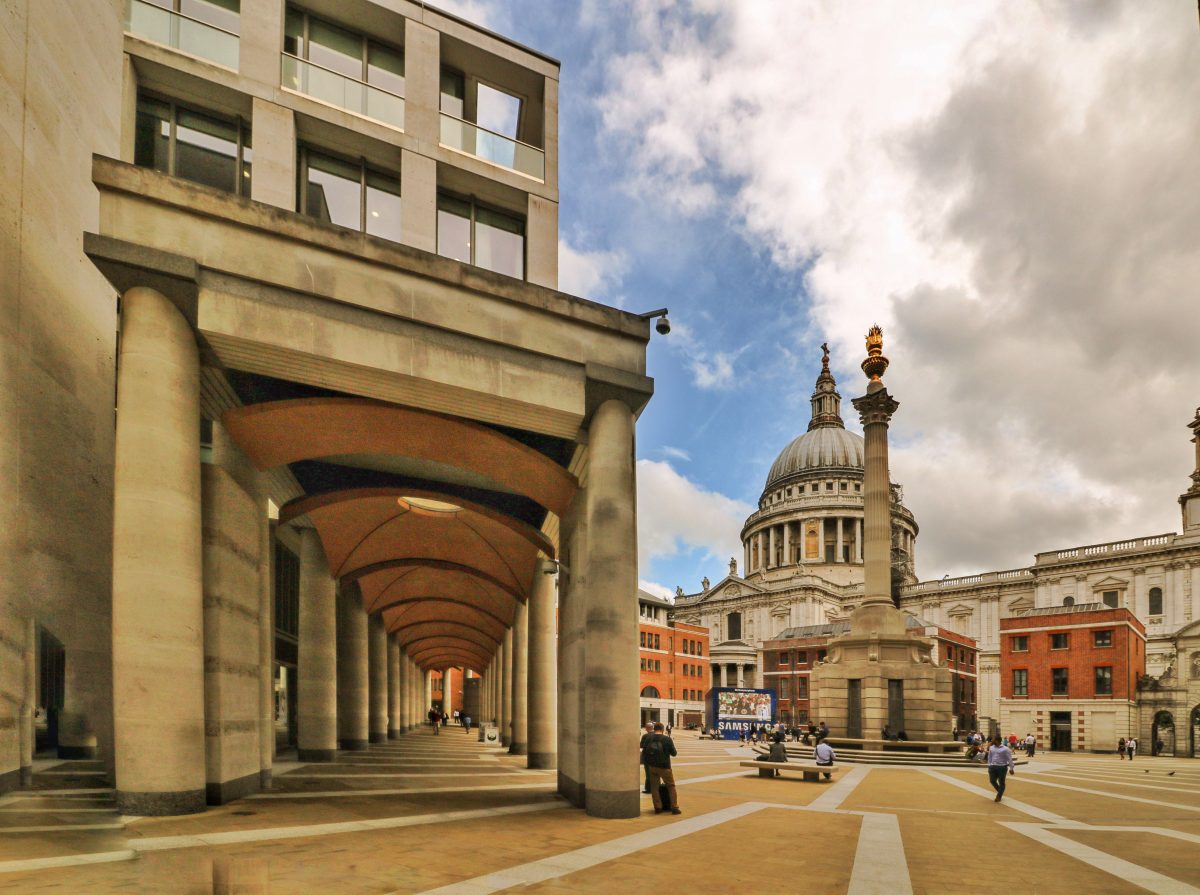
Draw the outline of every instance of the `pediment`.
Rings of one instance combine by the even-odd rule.
[[[1028,610],[1034,608],[1034,602],[1028,597],[1021,597],[1008,603],[1007,608],[1010,612],[1014,612]]]
[[[1129,587],[1129,581],[1109,576],[1089,586],[1094,591],[1120,589]]]
[[[959,618],[972,616],[974,612],[973,607],[960,603],[946,610],[946,614],[952,617]]]

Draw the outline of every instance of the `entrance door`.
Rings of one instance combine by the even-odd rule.
[[[1071,712],[1050,712],[1050,719],[1051,732],[1050,745],[1051,751],[1062,751],[1067,752],[1072,751],[1072,737]]]
[[[888,726],[894,735],[906,730],[904,708],[904,681],[900,679],[888,680]]]

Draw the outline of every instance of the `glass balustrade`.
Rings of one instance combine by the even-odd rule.
[[[368,117],[400,129],[404,127],[404,98],[390,92],[285,53],[282,58],[282,86],[351,112]]]
[[[446,113],[441,113],[440,141],[443,145],[544,181],[545,171],[545,158],[543,150],[491,131]]]
[[[239,62],[239,38],[237,34],[141,0],[127,0],[125,27],[128,32],[151,41],[206,59],[237,71]]]

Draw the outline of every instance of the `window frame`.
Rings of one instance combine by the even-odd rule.
[[[1051,670],[1051,696],[1070,696],[1070,676],[1068,667],[1053,667]],[[1063,685],[1061,691],[1058,686],[1060,673]]]
[[[1094,666],[1093,671],[1093,679],[1094,695],[1099,696],[1113,696],[1113,666],[1108,666]],[[1101,672],[1107,672],[1107,690],[1100,689],[1101,677]]]
[[[311,44],[311,22],[314,18],[323,25],[355,36],[359,39],[361,70],[358,82],[403,99],[407,99],[407,57],[404,47],[377,40],[354,28],[329,19],[292,3],[286,3],[284,10],[284,24],[283,43],[280,48],[283,54],[298,59],[308,64],[344,77],[352,77],[310,59],[309,49]],[[372,43],[384,50],[398,54],[402,61],[404,84],[404,93],[397,93],[392,89],[369,81],[370,67],[370,50]],[[287,15],[290,10],[302,16],[302,53],[289,53],[286,48],[287,31]]]
[[[435,208],[435,247],[440,245],[440,215],[443,210],[439,201],[442,197],[466,204],[470,209],[468,238],[470,250],[469,260],[459,262],[503,276],[511,275],[477,264],[476,253],[479,241],[476,232],[478,213],[480,209],[516,220],[521,222],[521,239],[522,243],[521,262],[521,277],[512,277],[523,282],[528,282],[528,260],[529,244],[527,216],[479,201],[474,195],[464,195],[448,190],[438,189],[436,193]],[[459,260],[448,255],[444,255],[435,248],[435,253],[449,260]]]
[[[1021,652],[1029,652],[1029,635],[1010,635],[1010,652],[1014,653]]]
[[[365,157],[351,157],[305,143],[297,143],[297,212],[305,217],[322,224],[327,224],[398,245],[402,243],[399,238],[394,240],[388,237],[370,233],[366,229],[368,216],[367,193],[369,175],[394,181],[397,190],[393,195],[401,202],[400,237],[403,233],[403,201],[400,171],[388,172],[371,165]],[[323,221],[308,213],[308,173],[310,152],[346,165],[358,167],[359,177],[359,227],[355,230],[342,224]]]
[[[1114,633],[1113,629],[1093,630],[1093,648],[1102,649],[1113,649]],[[1102,635],[1107,635],[1107,643],[1099,642]]]
[[[1014,697],[1019,696],[1028,697],[1028,669],[1022,668],[1020,669],[1012,669],[1012,694]],[[1018,684],[1018,676],[1020,676],[1020,681]]]
[[[1064,651],[1070,649],[1070,636],[1069,632],[1050,632],[1050,650],[1055,651]],[[1055,645],[1061,639],[1062,646]]]
[[[1156,586],[1150,588],[1147,595],[1148,616],[1162,616],[1164,613],[1164,601],[1163,592],[1161,587]],[[1157,597],[1158,607],[1156,611],[1154,605],[1154,601]]]
[[[167,170],[163,173],[234,196],[250,198],[253,179],[253,160],[245,158],[245,150],[249,149],[253,155],[252,134],[249,121],[239,115],[233,116],[200,108],[153,91],[138,89],[135,101],[135,157],[137,134],[137,118],[141,111],[138,107],[142,99],[167,105],[169,110],[169,128],[167,154]],[[231,192],[177,174],[177,137],[179,113],[181,109],[192,114],[235,126],[237,131],[236,144],[235,179],[236,189]],[[138,167],[151,170],[159,170],[151,166],[134,164]],[[251,165],[250,176],[246,176],[247,164]]]

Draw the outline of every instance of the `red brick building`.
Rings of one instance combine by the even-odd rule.
[[[775,690],[780,721],[788,725],[821,721],[809,716],[809,676],[814,665],[824,659],[829,641],[849,630],[849,621],[787,629],[776,639],[765,641],[762,648],[763,688]],[[929,637],[934,639],[933,662],[947,666],[953,673],[953,715],[960,730],[973,730],[977,722],[977,675],[978,650],[976,641],[969,637],[927,623],[909,613],[908,632],[913,637]]]
[[[1061,751],[1113,751],[1118,739],[1137,732],[1137,684],[1146,667],[1146,633],[1143,625],[1130,610],[1097,603],[1034,609],[1000,621],[1001,703],[1002,734],[1034,732],[1039,748]],[[1143,743],[1143,751],[1150,752],[1151,743]]]
[[[669,621],[670,602],[639,589],[640,714],[642,723],[650,720],[681,727],[705,725],[705,698],[710,686],[708,629],[698,626]]]

